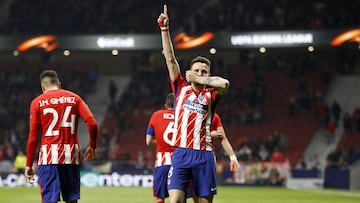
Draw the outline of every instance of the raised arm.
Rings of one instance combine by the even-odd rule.
[[[162,13],[158,17],[157,21],[161,30],[161,34],[163,50],[163,54],[165,58],[167,66],[169,73],[170,78],[173,82],[176,79],[180,71],[180,68],[175,56],[173,45],[171,41],[171,39],[169,29],[169,18],[167,12],[167,5],[164,5],[164,9]]]

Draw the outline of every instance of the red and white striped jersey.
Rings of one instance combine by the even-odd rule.
[[[216,128],[223,127],[223,125],[219,115],[216,113],[214,113],[211,125],[211,131],[214,131],[218,129]],[[212,149],[215,154],[215,147],[213,142]]]
[[[216,113],[214,113],[212,122],[211,127],[211,131],[217,130],[217,128],[222,127],[223,127],[223,125],[219,115]]]
[[[39,134],[41,130],[41,141],[39,155],[38,165],[59,164],[80,164],[80,150],[77,131],[80,116],[85,121],[94,117],[87,105],[79,95],[67,90],[59,89],[57,90],[52,90],[44,93],[35,98],[31,103],[30,110],[30,129],[27,150],[27,166],[31,166],[38,146]],[[94,148],[96,145],[96,138],[97,134],[94,136],[90,136],[90,141]]]
[[[80,154],[80,149],[79,144],[43,144],[45,145],[41,145],[39,155],[38,165],[59,164],[80,164],[79,160]]]
[[[206,88],[200,92],[195,92],[192,88],[179,73],[178,77],[172,84],[172,88],[176,99],[175,108],[175,129],[174,133],[175,139],[175,146],[180,147],[198,150],[203,150],[212,151],[212,142],[210,134],[210,130],[212,115],[215,110],[216,106],[220,99],[220,97],[214,88]]]
[[[156,148],[155,167],[166,165],[171,165],[171,159],[172,153],[175,149],[173,146],[174,116],[173,109],[165,109],[159,110],[154,112],[150,118],[147,130],[147,135],[154,136],[156,143]]]

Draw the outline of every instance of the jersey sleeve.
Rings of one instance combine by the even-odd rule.
[[[156,112],[154,113],[153,113],[149,121],[147,128],[146,134],[149,135],[153,136],[154,138],[155,134],[154,125],[155,116]]]
[[[217,130],[218,127],[222,127],[222,123],[218,114],[216,113],[214,113],[214,115],[211,126],[211,131]]]
[[[181,87],[185,86],[186,84],[187,86],[187,83],[185,79],[183,77],[180,72],[179,73],[175,81],[172,81],[171,79],[171,87],[174,94],[177,95]]]
[[[30,106],[29,128],[28,140],[27,145],[26,156],[27,154],[26,166],[31,167],[33,163],[35,158],[35,154],[38,146],[39,136],[41,126],[40,123],[40,116],[39,111],[38,104],[36,100],[33,100]]]
[[[85,122],[88,128],[88,130],[90,141],[90,146],[95,149],[96,147],[96,143],[98,135],[98,127],[97,122],[94,117],[87,104],[79,97],[79,112],[80,116]]]

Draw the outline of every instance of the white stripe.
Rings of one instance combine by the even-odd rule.
[[[158,167],[156,166],[161,166],[162,164],[162,153],[161,152],[157,152],[156,157],[156,165],[154,166]]]
[[[51,144],[51,164],[58,164],[58,144]]]
[[[64,163],[67,164],[71,164],[71,149],[70,144],[64,144]]]
[[[190,111],[186,110],[182,111],[184,112],[182,116],[181,133],[181,138],[180,147],[186,147],[187,143],[187,137],[188,131],[187,133],[188,122]]]
[[[200,132],[202,124],[203,119],[203,115],[198,113],[197,112],[195,122],[193,136],[194,134],[194,141],[193,146],[194,144],[193,148],[196,149],[200,149]]]
[[[47,165],[47,145],[43,145],[41,146],[42,158],[42,165]]]
[[[165,155],[165,161],[164,165],[171,165],[171,153],[169,152],[165,152],[164,157]]]
[[[176,106],[175,119],[175,123],[174,128],[175,130],[174,135],[179,136],[177,131],[178,127],[179,113],[180,115],[181,108],[183,108],[183,104],[186,92],[189,89],[191,89],[191,86],[187,86],[182,88],[178,98]],[[179,127],[181,128],[180,147],[186,147],[187,127],[187,121],[189,112],[188,111],[184,111],[184,113],[182,116],[182,125]]]

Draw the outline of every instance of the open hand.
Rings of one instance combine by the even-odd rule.
[[[198,76],[195,72],[191,70],[188,70],[185,72],[186,80],[188,83],[196,82],[196,80]]]

